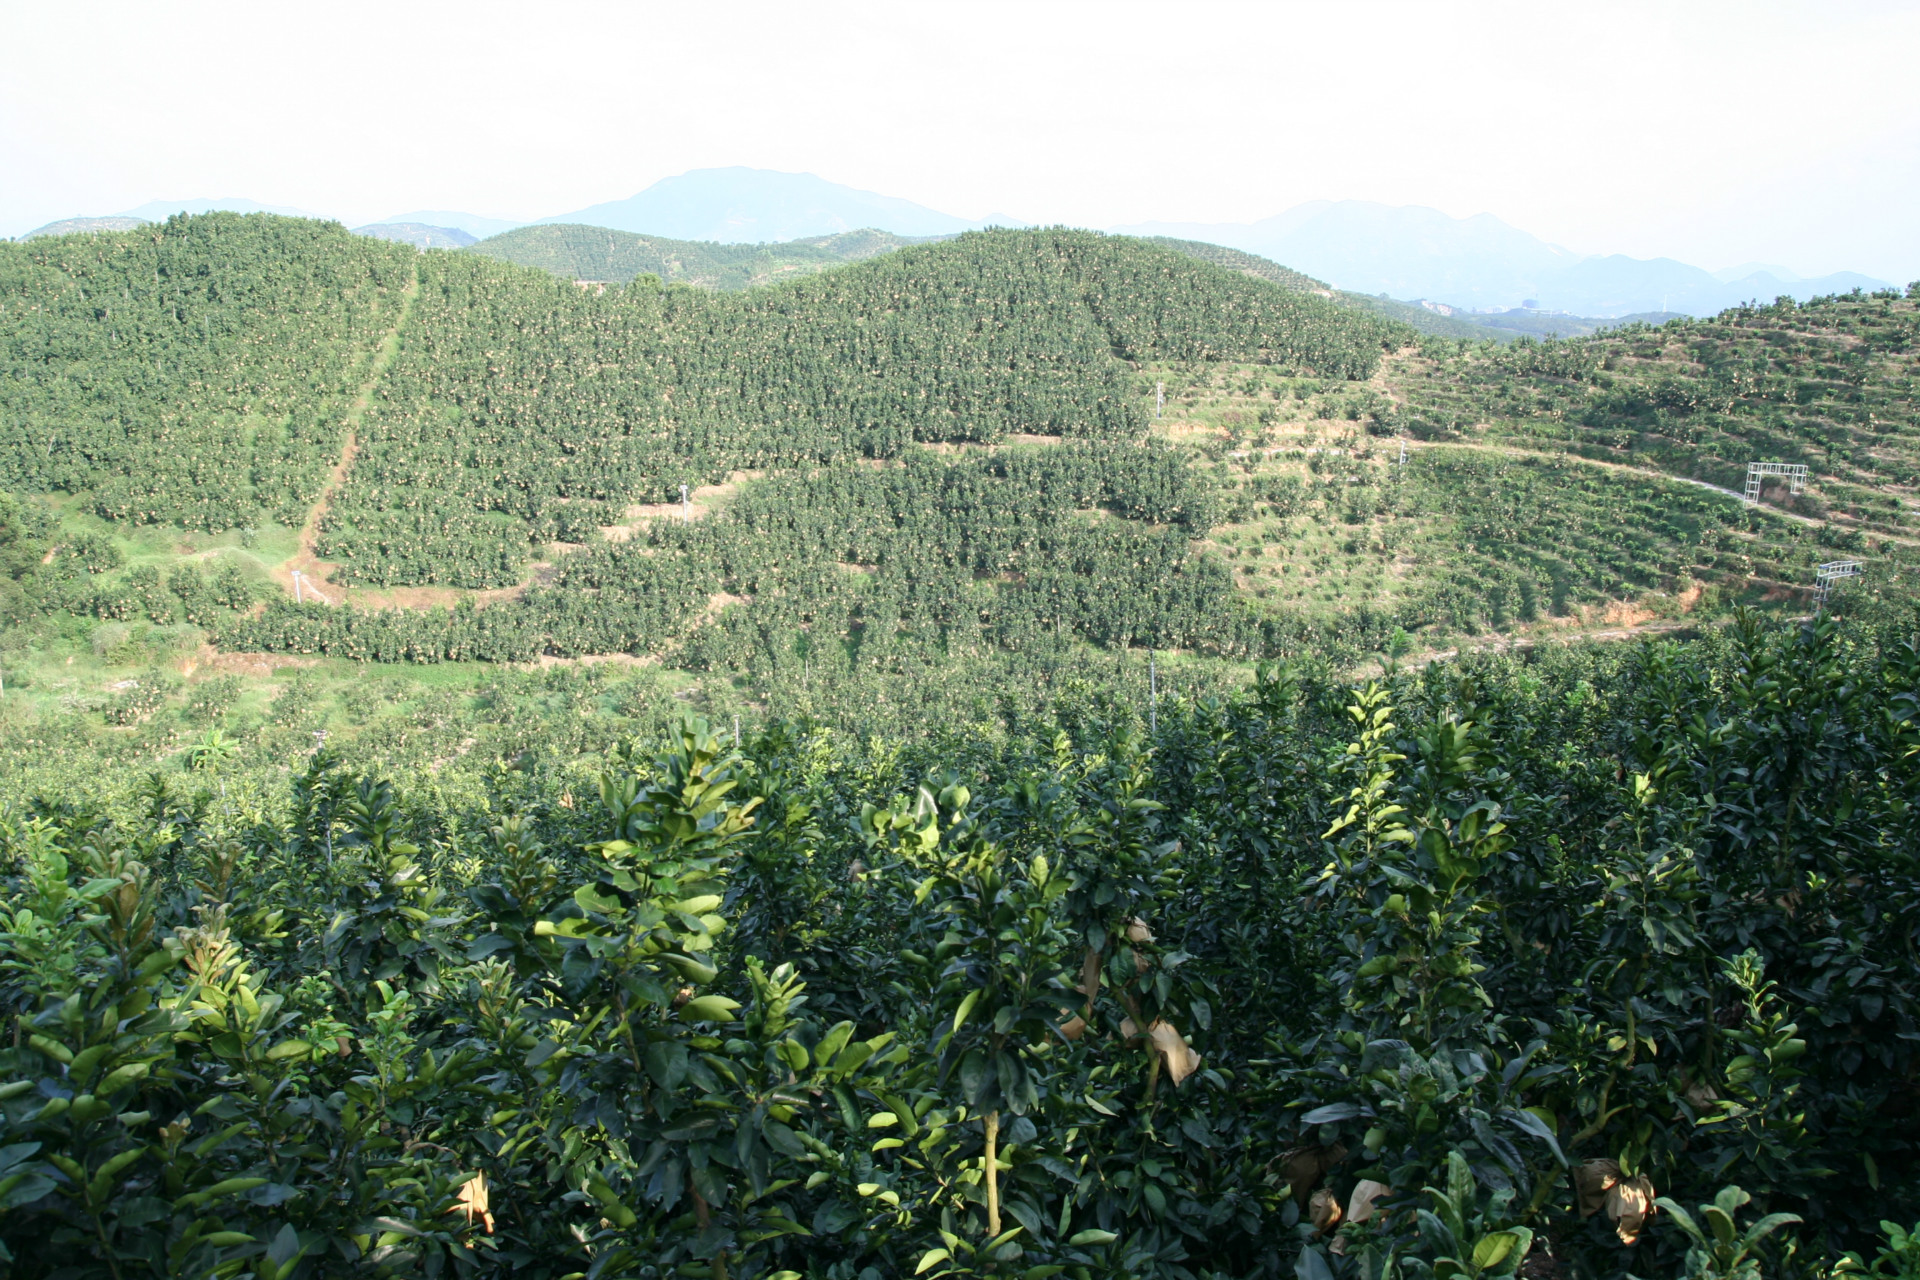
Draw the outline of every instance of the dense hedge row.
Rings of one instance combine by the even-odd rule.
[[[1737,625],[1692,643],[1591,646],[1399,672],[1365,688],[1278,668],[1224,699],[1066,680],[1047,714],[986,737],[961,719],[890,738],[866,707],[731,730],[694,720],[648,742],[595,743],[596,686],[581,673],[509,674],[478,717],[541,712],[549,729],[511,757],[436,758],[397,782],[331,752],[241,768],[211,736],[160,771],[70,749],[64,779],[0,809],[0,1008],[20,1030],[0,1047],[0,1241],[18,1274],[74,1277],[601,1276],[856,1280],[912,1275],[1136,1280],[1661,1278],[1831,1280],[1885,1248],[1879,1275],[1911,1275],[1912,1254],[1878,1220],[1909,1218],[1920,1191],[1920,994],[1912,948],[1920,907],[1920,667],[1907,616],[1879,627]],[[440,706],[445,742],[487,730]]]

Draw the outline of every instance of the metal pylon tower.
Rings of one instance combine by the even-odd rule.
[[[1861,576],[1862,562],[1855,560],[1820,563],[1816,568],[1815,600],[1817,605],[1824,605],[1830,598],[1834,585],[1841,580]]]
[[[1163,415],[1165,396],[1165,381],[1157,381],[1156,386],[1156,407],[1155,418],[1159,419]]]
[[[1750,462],[1743,496],[1748,505],[1757,505],[1760,499],[1764,478],[1768,476],[1783,476],[1789,479],[1791,494],[1797,495],[1802,492],[1808,477],[1808,469],[1805,465],[1774,462]]]

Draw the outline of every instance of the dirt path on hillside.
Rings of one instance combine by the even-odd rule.
[[[1564,459],[1644,478],[1663,480],[1699,487],[1744,503],[1745,499],[1742,493],[1690,477],[1674,475],[1633,464],[1597,459],[1573,452],[1522,448],[1499,443],[1467,441],[1449,442],[1409,441],[1404,441],[1410,454],[1428,448],[1472,448],[1517,457]],[[1811,528],[1840,528],[1892,543],[1908,546],[1920,546],[1920,540],[1847,523],[1840,523],[1785,510],[1763,502],[1759,506],[1768,512]]]
[[[1509,653],[1533,649],[1543,644],[1568,644],[1584,640],[1613,642],[1693,628],[1699,624],[1685,620],[1663,619],[1630,625],[1593,630],[1572,630],[1550,635],[1489,639],[1486,643],[1470,644],[1442,650],[1432,650],[1406,656],[1398,664],[1403,667],[1423,667],[1437,661],[1451,660],[1465,653]],[[1381,664],[1374,663],[1363,669],[1379,674],[1382,669]]]
[[[1405,443],[1410,451],[1425,447],[1464,447],[1502,451],[1514,456],[1566,458],[1630,474],[1692,485],[1744,502],[1744,493],[1690,477],[1675,475],[1628,463],[1619,463],[1588,457],[1574,452],[1523,448],[1483,441],[1425,442],[1408,439]],[[1395,392],[1395,385],[1420,359],[1417,347],[1407,347],[1385,356],[1368,384],[1397,406],[1405,403]],[[1810,528],[1838,527],[1906,546],[1920,546],[1920,539],[1884,532],[1859,525],[1808,516],[1761,502],[1767,511]],[[1895,495],[1902,501],[1920,510],[1920,502]]]
[[[330,582],[337,565],[319,559],[314,549],[319,530],[333,498],[348,475],[358,451],[358,428],[368,409],[375,389],[397,354],[400,336],[419,292],[420,283],[417,265],[413,276],[402,291],[398,311],[391,328],[374,351],[366,379],[348,409],[341,451],[320,493],[300,530],[297,552],[272,573],[275,580],[291,595],[295,590],[293,575],[297,570],[302,578],[302,599],[310,592],[329,604],[340,603],[344,590]]]
[[[709,515],[719,502],[735,493],[743,483],[760,478],[766,473],[762,470],[739,470],[730,473],[725,482],[715,485],[700,485],[689,490],[687,506],[678,501],[648,504],[633,504],[626,507],[619,523],[601,527],[601,533],[608,542],[626,542],[644,532],[650,523],[657,520],[682,521],[700,520]]]

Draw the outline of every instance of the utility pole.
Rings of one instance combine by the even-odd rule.
[[[296,603],[302,602],[301,579],[301,572],[296,569],[291,571]]]
[[[1165,382],[1159,380],[1156,384],[1156,407],[1155,418],[1159,419],[1163,414],[1165,395]]]
[[[690,523],[690,510],[689,485],[683,482],[680,487],[683,511],[683,524]]]
[[[740,717],[736,714],[733,718],[733,747],[738,750],[740,743]]]
[[[1403,467],[1407,461],[1407,451],[1405,438],[1401,437],[1399,441],[1398,464]]]

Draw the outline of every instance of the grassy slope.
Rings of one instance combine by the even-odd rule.
[[[570,279],[625,284],[643,273],[666,280],[732,292],[865,259],[920,241],[869,229],[774,244],[725,244],[674,240],[582,225],[562,224],[519,228],[471,245],[469,251],[545,271]]]

